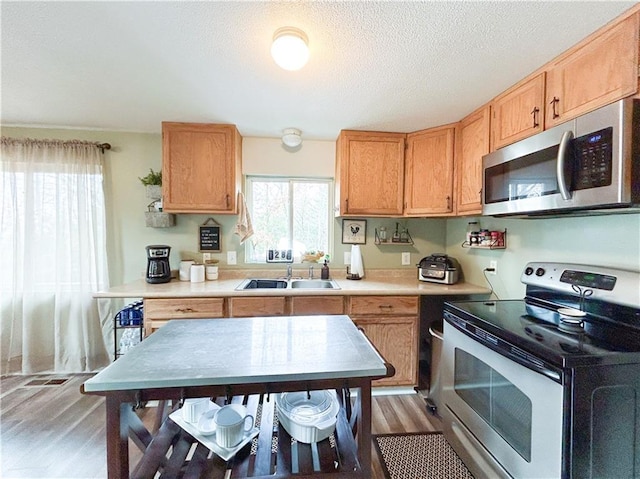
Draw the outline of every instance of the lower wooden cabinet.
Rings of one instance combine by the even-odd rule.
[[[416,386],[418,378],[419,307],[419,296],[393,296],[378,295],[374,296],[350,296],[348,313],[356,325],[362,329],[368,338],[385,359],[394,366],[396,372],[393,377],[374,381],[373,386]]]
[[[215,298],[150,298],[144,300],[144,320],[145,334],[149,335],[172,319],[190,319],[295,315],[348,314],[357,326],[362,329],[368,338],[385,359],[394,366],[396,373],[393,377],[374,381],[374,386],[416,386],[418,379],[419,307],[419,296],[361,295],[355,296],[329,295],[323,296],[310,295],[306,296],[263,296]]]
[[[335,315],[344,314],[345,308],[345,300],[344,296],[295,296],[291,298],[291,315],[321,315],[319,314]]]
[[[286,301],[286,297],[235,297],[229,298],[229,317],[243,317],[272,316],[283,315],[287,314]]]
[[[419,329],[417,316],[398,316],[396,317],[360,317],[352,318],[357,326],[363,330],[367,337],[386,360],[394,366],[396,372],[393,377],[379,380],[373,382],[373,386],[417,386],[418,362],[418,339]]]
[[[148,335],[165,324],[171,319],[195,319],[218,318],[225,317],[224,298],[153,298],[144,300],[144,319],[145,335]]]

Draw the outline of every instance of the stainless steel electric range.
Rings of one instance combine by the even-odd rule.
[[[520,280],[527,286],[524,300],[468,301],[444,303],[444,334],[441,370],[444,433],[450,443],[476,477],[557,478],[640,478],[640,273],[603,267],[572,264],[534,262],[526,265]]]

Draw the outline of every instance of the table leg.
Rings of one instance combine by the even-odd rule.
[[[121,408],[132,407],[126,403],[121,403],[120,399],[110,395],[106,395],[106,435],[107,457],[108,479],[125,479],[129,477],[128,436],[128,426],[127,415],[122,413]]]
[[[369,381],[361,387],[358,396],[358,401],[360,401],[360,413],[358,418],[357,431],[358,451],[359,459],[364,477],[372,477],[371,452],[371,431],[372,409],[371,384]]]

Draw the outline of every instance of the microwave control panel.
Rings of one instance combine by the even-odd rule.
[[[611,185],[612,181],[612,138],[613,128],[610,127],[605,129],[576,138],[573,143],[575,157],[573,190],[579,190]]]

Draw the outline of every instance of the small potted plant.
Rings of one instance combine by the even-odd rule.
[[[158,200],[162,198],[162,171],[155,172],[150,167],[149,173],[143,177],[139,177],[139,179],[146,188],[146,194],[148,199]]]
[[[147,175],[139,178],[141,182],[146,188],[146,196],[153,201],[148,206],[148,210],[145,215],[146,226],[159,228],[162,227],[170,227],[175,225],[175,215],[162,212],[162,171],[155,172],[152,168]]]

